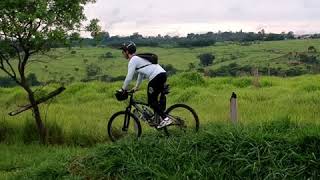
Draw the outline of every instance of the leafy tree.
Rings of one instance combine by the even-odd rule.
[[[205,66],[207,66],[212,65],[215,58],[215,56],[210,53],[205,53],[198,56],[198,57],[200,60],[200,65]]]
[[[70,1],[62,0],[1,0],[0,7],[0,69],[6,73],[10,77],[20,86],[25,90],[28,95],[28,98],[32,107],[33,114],[39,131],[41,143],[45,143],[47,131],[41,117],[39,107],[30,83],[27,79],[26,74],[27,65],[31,62],[30,57],[37,53],[49,51],[50,48],[60,46],[58,45],[66,44],[68,37],[67,33],[77,29],[81,28],[81,22],[86,19],[84,12],[84,5],[90,2],[94,2],[94,0],[74,0]]]
[[[104,31],[101,31],[102,28],[101,27],[99,24],[99,20],[97,19],[93,19],[89,22],[91,23],[87,26],[86,25],[86,30],[91,32],[91,36],[92,36],[95,42],[94,44],[96,45],[96,46],[100,44],[101,41],[110,37],[109,33]]]

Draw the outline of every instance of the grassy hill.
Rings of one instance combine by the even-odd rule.
[[[313,40],[294,40],[266,42],[259,42],[251,44],[219,43],[214,46],[199,48],[160,48],[142,47],[138,48],[138,52],[153,52],[159,55],[160,60],[160,64],[171,64],[176,70],[183,71],[189,70],[190,63],[196,66],[194,70],[205,71],[208,76],[223,75],[246,75],[250,74],[253,68],[258,68],[260,73],[267,74],[268,69],[273,75],[284,76],[288,76],[320,72],[320,60],[319,53],[308,53],[308,47],[313,46],[315,49],[320,51],[320,40],[317,39]],[[118,49],[104,48],[73,48],[72,50],[62,49],[54,49],[47,55],[40,55],[33,57],[34,62],[29,65],[29,73],[35,73],[39,81],[44,82],[50,81],[64,83],[78,82],[81,80],[88,79],[86,69],[93,64],[101,70],[96,76],[106,76],[110,78],[116,78],[123,79],[127,70],[127,61],[123,58],[121,53]],[[205,68],[198,67],[199,61],[197,56],[204,53],[210,53],[214,54],[216,58],[213,65]],[[305,54],[308,56],[313,56],[317,58],[316,62],[310,63],[301,62],[300,54]],[[0,72],[0,77],[5,75]]]

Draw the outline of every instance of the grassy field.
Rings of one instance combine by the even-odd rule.
[[[143,138],[138,142],[132,139],[127,139],[112,145],[106,135],[107,122],[112,114],[125,108],[128,102],[117,102],[113,93],[122,86],[122,81],[110,83],[96,81],[85,83],[79,81],[85,77],[85,65],[92,63],[99,64],[105,74],[116,77],[126,73],[126,61],[122,59],[120,52],[112,49],[94,48],[75,49],[75,55],[64,49],[57,49],[50,53],[58,56],[49,63],[41,64],[37,63],[31,64],[29,72],[35,72],[39,80],[44,82],[51,78],[74,77],[74,82],[66,85],[67,90],[54,99],[41,105],[42,116],[48,129],[48,146],[40,146],[34,121],[29,111],[10,118],[7,113],[27,103],[26,94],[18,87],[0,88],[0,179],[84,179],[88,178],[123,179],[151,178],[158,179],[239,179],[245,177],[252,179],[318,179],[320,174],[320,107],[320,75],[306,75],[295,77],[259,77],[259,88],[254,85],[254,78],[249,76],[209,78],[194,71],[184,72],[170,77],[171,92],[168,97],[168,105],[185,102],[196,110],[200,119],[200,133],[179,137],[165,138],[162,133],[143,125]],[[188,69],[189,63],[198,63],[197,55],[207,52],[211,52],[217,55],[216,63],[209,68],[213,69],[235,61],[240,64],[268,64],[270,59],[292,52],[304,52],[310,45],[320,49],[320,40],[289,41],[269,42],[244,46],[233,44],[191,49],[142,48],[141,51],[155,52],[160,55],[161,64],[170,64],[182,71]],[[238,94],[239,120],[240,124],[236,127],[231,126],[229,120],[229,99],[233,91]],[[36,95],[40,96],[49,92],[60,86],[60,84],[52,84],[37,91]],[[136,95],[137,99],[146,101],[146,81]],[[110,51],[116,57],[109,59],[98,59],[105,51]],[[288,62],[280,61],[274,65],[288,66]],[[48,60],[47,56],[37,56],[37,60]],[[230,53],[239,55],[236,59],[230,58]]]

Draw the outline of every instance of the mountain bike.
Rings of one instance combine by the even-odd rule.
[[[124,111],[120,111],[113,114],[109,120],[107,129],[109,138],[114,142],[120,139],[128,136],[133,137],[139,138],[142,133],[142,127],[140,121],[146,122],[147,125],[156,129],[160,131],[164,131],[167,136],[174,135],[179,135],[184,134],[189,131],[198,132],[199,128],[199,119],[197,114],[194,109],[189,106],[185,104],[175,104],[166,109],[166,96],[169,92],[169,87],[167,84],[164,89],[160,94],[159,102],[160,106],[167,116],[173,120],[173,123],[160,129],[157,129],[157,127],[162,119],[158,114],[154,112],[148,104],[143,102],[137,101],[134,98],[134,91],[128,92],[129,101],[128,105]]]

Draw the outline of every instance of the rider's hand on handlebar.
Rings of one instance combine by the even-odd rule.
[[[117,92],[124,93],[127,91],[125,90],[121,88],[122,89],[117,90]]]
[[[139,90],[139,88],[137,87],[135,87],[131,89],[130,92],[135,92]]]

